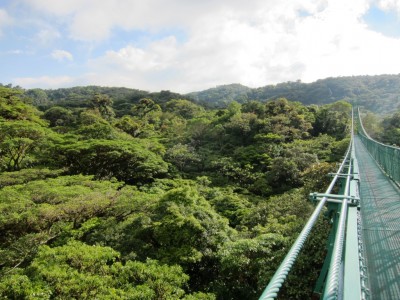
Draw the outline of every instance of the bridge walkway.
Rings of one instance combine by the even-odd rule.
[[[370,292],[370,299],[399,299],[400,291],[400,190],[382,171],[362,143],[359,137],[355,136],[355,149],[360,171],[361,180],[360,187],[362,229],[365,257],[368,270],[368,281]]]

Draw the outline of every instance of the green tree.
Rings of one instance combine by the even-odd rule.
[[[42,89],[36,88],[34,89],[26,90],[25,95],[32,99],[32,103],[36,106],[45,106],[49,104],[49,100],[47,95],[45,91]]]
[[[195,118],[188,121],[187,126],[187,138],[191,143],[194,147],[198,147],[204,145],[209,137],[209,132],[211,128],[211,120],[212,116],[206,116],[199,118]]]
[[[97,110],[87,110],[81,112],[79,116],[79,121],[80,125],[75,132],[80,135],[87,139],[117,139],[118,135],[117,131],[112,127],[110,123],[103,118]]]
[[[75,118],[71,110],[58,106],[54,106],[44,112],[43,118],[49,121],[50,122],[50,126],[54,127],[55,126],[69,126],[73,124],[75,120]]]
[[[351,113],[351,105],[344,101],[339,101],[332,104],[326,105],[320,108],[320,109],[317,113],[315,122],[314,127],[314,135],[318,136],[317,135],[325,133],[335,137],[337,139],[342,139],[346,137],[348,133],[350,127]]]
[[[130,116],[128,115],[123,116],[123,117],[116,121],[115,126],[120,129],[134,137],[138,137],[143,129],[142,128],[143,125],[139,122]]]
[[[184,99],[175,99],[168,101],[165,105],[165,110],[169,112],[172,112],[182,117],[182,118],[189,119],[199,115],[200,114],[204,112],[204,109],[200,106],[189,101]]]
[[[151,99],[149,98],[141,98],[138,103],[132,106],[131,111],[132,112],[134,116],[138,116],[140,118],[145,118],[145,117],[150,115],[153,113],[158,113],[162,111],[160,106]]]
[[[40,113],[37,109],[30,105],[25,103],[21,99],[22,91],[20,90],[8,88],[0,86],[0,120],[26,120],[34,122],[40,124],[44,125],[45,122],[40,119]]]
[[[81,227],[86,222],[92,218],[102,215],[115,204],[119,196],[117,189],[121,184],[107,181],[93,181],[91,177],[79,176],[63,176],[52,179],[37,180],[22,184],[4,187],[0,191],[0,229],[2,233],[0,237],[0,269],[14,268],[19,265],[24,265],[32,259],[39,245],[45,244],[50,241],[59,242],[74,236],[79,236],[85,231]],[[86,230],[90,227],[88,223]]]
[[[217,289],[220,294],[229,299],[256,299],[262,292],[265,287],[266,283],[271,278],[284,255],[287,244],[287,240],[282,235],[269,233],[271,234],[262,234],[252,239],[248,238],[244,238],[224,243],[217,253],[220,260],[220,275],[217,282]]]
[[[30,168],[12,172],[4,172],[0,174],[0,189],[6,186],[14,185],[19,184],[24,184],[36,180],[40,180],[48,178],[54,178],[60,176],[63,171],[62,169],[56,170],[51,170],[47,168],[42,168]]]
[[[171,144],[181,143],[185,141],[187,134],[187,120],[173,113],[169,112],[165,112],[161,117],[160,122],[161,122],[160,127],[160,131],[163,137],[167,138]]]
[[[1,167],[9,171],[15,171],[34,163],[35,150],[39,147],[43,146],[43,142],[46,135],[46,130],[40,125],[34,122],[18,120],[19,121],[0,121],[0,157]]]
[[[190,167],[200,162],[200,158],[198,154],[196,152],[194,148],[188,145],[176,144],[171,148],[167,150],[166,155],[166,160],[173,163],[178,169],[179,171],[190,170]]]
[[[225,127],[228,133],[230,133],[233,135],[233,139],[235,140],[239,139],[244,145],[248,140],[249,142],[249,137],[253,136],[252,130],[254,130],[257,118],[257,115],[250,113],[239,113],[234,115],[230,118],[228,123],[226,123]]]
[[[259,102],[259,101],[252,100],[242,104],[242,112],[247,113],[252,113],[257,115],[259,119],[260,118],[264,118],[265,116],[266,111],[266,107],[264,103]]]
[[[60,247],[51,248],[47,246],[42,246],[32,263],[27,270],[26,275],[16,275],[5,277],[0,281],[1,295],[6,297],[17,298],[23,296],[33,296],[28,293],[34,290],[41,299],[140,299],[181,299],[185,293],[182,287],[188,281],[188,276],[184,274],[179,266],[171,266],[161,265],[156,261],[149,260],[145,262],[128,261],[124,265],[119,260],[120,254],[109,247],[90,246],[77,241],[71,241],[67,244]]]
[[[274,193],[278,193],[283,192],[302,185],[303,183],[302,172],[306,170],[309,165],[318,162],[318,157],[314,154],[304,152],[300,149],[293,148],[291,149],[285,149],[282,156],[275,157],[271,162],[270,169],[267,174],[267,179],[269,184],[273,189]]]
[[[222,176],[237,183],[240,186],[245,187],[257,180],[260,174],[254,171],[254,167],[249,164],[242,165],[229,157],[221,157],[216,160],[212,161],[211,166],[217,171],[219,176]]]
[[[210,201],[217,212],[228,219],[230,227],[235,227],[241,224],[243,219],[249,214],[252,206],[252,203],[242,196],[235,194],[221,193],[215,197],[213,197]]]
[[[284,98],[279,98],[279,99],[266,103],[266,113],[268,118],[269,118],[273,133],[282,136],[284,140],[290,142],[296,139],[302,139],[309,138],[313,127],[314,117],[313,113],[309,111],[306,107],[297,102],[290,102]]]
[[[220,244],[229,239],[229,231],[227,220],[221,217],[213,210],[208,202],[196,192],[193,188],[186,187],[172,190],[164,195],[155,208],[155,213],[151,230],[153,237],[161,247],[155,253],[157,259],[170,263],[176,263],[187,266],[200,261],[214,252]]]
[[[382,122],[383,132],[382,137],[382,141],[385,143],[393,145],[400,145],[400,111],[399,111],[390,116],[385,118]]]
[[[112,108],[113,100],[107,95],[96,93],[90,100],[90,104],[92,108],[98,111],[103,118],[107,120],[111,120],[114,116],[115,114]]]
[[[159,153],[163,147],[156,142],[143,140],[128,141],[116,140],[90,140],[88,141],[82,141],[61,148],[61,154],[65,157],[63,165],[68,166],[70,171],[75,174],[83,173],[84,174],[93,174],[97,178],[110,179],[114,177],[120,180],[133,183],[142,181],[143,182],[151,181],[154,178],[166,175],[168,167],[166,162],[164,161]]]

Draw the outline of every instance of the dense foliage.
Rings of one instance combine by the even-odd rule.
[[[182,95],[168,91],[163,91],[155,93],[151,93],[146,91],[134,89],[118,87],[83,86],[80,87],[62,88],[52,90],[34,89],[30,89],[25,92],[25,96],[29,98],[34,105],[44,110],[45,110],[55,105],[58,106],[72,108],[86,108],[92,106],[93,100],[93,94],[102,95],[103,98],[113,98],[113,110],[118,117],[128,114],[133,104],[137,104],[142,98],[150,98],[161,104],[164,104],[170,100],[183,98]]]
[[[51,100],[39,89],[33,101],[33,92],[0,87],[0,298],[13,299],[257,299],[301,229],[313,208],[306,198],[311,191],[323,191],[329,179],[326,174],[331,171],[347,147],[346,135],[351,105],[342,101],[323,106],[307,106],[281,98],[265,103],[257,101],[231,102],[226,108],[210,109],[168,92],[154,95],[136,90],[134,102],[126,89],[115,89],[115,97],[110,91],[103,93],[97,88],[76,98],[72,95],[59,95],[63,90],[55,90]],[[323,246],[330,225],[321,217],[315,233],[309,241],[292,274],[290,287],[283,291],[282,297],[296,299],[309,298],[324,255]],[[31,105],[32,100],[42,111]]]
[[[368,110],[382,114],[396,111],[399,106],[400,75],[353,76],[328,78],[309,83],[304,83],[300,81],[292,82],[287,82],[256,88],[251,88],[238,84],[222,85],[202,91],[182,95],[168,91],[150,92],[136,89],[111,87],[87,86],[49,90],[37,89],[30,89],[25,92],[25,97],[30,98],[33,104],[44,110],[56,105],[71,108],[86,108],[90,106],[90,100],[95,93],[113,98],[113,109],[117,117],[129,114],[132,106],[144,98],[152,99],[164,109],[165,104],[172,99],[191,99],[204,106],[212,108],[225,108],[233,101],[243,104],[251,100],[255,100],[264,102],[281,98],[285,98],[291,101],[297,101],[307,105],[315,104],[320,105],[330,104],[340,100],[344,100],[356,106],[361,106]]]
[[[328,78],[319,80],[311,83],[302,83],[301,81],[280,83],[276,85],[268,85],[264,87],[251,89],[237,84],[221,86],[207,90],[188,94],[194,99],[211,106],[223,106],[232,101],[232,100],[244,103],[250,99],[255,99],[263,101],[276,99],[280,97],[284,97],[292,101],[298,101],[306,105],[315,104],[321,105],[336,102],[334,101],[345,100],[351,103],[355,106],[362,106],[371,111],[382,113],[392,112],[398,109],[399,103],[400,75],[359,76]]]

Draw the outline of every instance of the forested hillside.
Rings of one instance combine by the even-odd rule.
[[[292,101],[298,101],[306,105],[315,104],[326,104],[341,100],[347,101],[356,106],[361,106],[371,111],[382,113],[388,113],[396,111],[399,107],[400,103],[400,75],[380,75],[376,76],[362,76],[340,77],[323,79],[312,83],[292,82],[281,83],[253,89],[237,84],[222,86],[204,91],[189,94],[189,96],[202,103],[215,107],[222,107],[233,100],[243,103],[249,100],[255,100],[266,101],[284,97]]]
[[[257,299],[313,210],[313,205],[307,200],[309,192],[324,191],[330,179],[326,174],[333,171],[348,145],[350,105],[342,101],[320,106],[308,106],[282,98],[264,103],[259,101],[231,102],[224,108],[211,108],[202,106],[170,92],[153,93],[124,89],[109,90],[91,87],[49,91],[0,88],[0,299]],[[281,295],[287,299],[309,299],[325,254],[323,245],[329,230],[329,222],[321,217]]]
[[[30,89],[25,91],[25,95],[31,99],[32,104],[44,110],[54,105],[72,107],[89,107],[88,99],[95,93],[106,95],[113,98],[113,108],[117,116],[128,114],[131,106],[143,98],[150,98],[160,104],[165,103],[172,99],[187,99],[209,108],[226,108],[231,102],[235,101],[242,104],[252,100],[264,102],[284,97],[290,101],[298,101],[305,105],[323,105],[343,100],[379,114],[389,114],[398,110],[400,103],[400,75],[378,75],[376,76],[359,76],[328,78],[311,83],[303,83],[299,81],[280,83],[276,85],[269,85],[258,88],[251,88],[238,84],[224,85],[198,92],[194,92],[184,95],[168,91],[150,93],[142,90],[126,88],[89,86],[56,89],[52,90],[38,89]]]
[[[25,91],[24,95],[30,99],[30,103],[42,110],[45,110],[53,106],[60,106],[72,108],[86,108],[90,106],[90,99],[95,94],[101,94],[112,98],[113,100],[112,107],[117,117],[130,113],[131,106],[138,103],[142,98],[150,98],[160,104],[165,103],[170,100],[184,98],[182,95],[168,91],[163,91],[155,93],[134,89],[115,87],[85,86],[82,87],[62,88],[53,90],[31,89]]]

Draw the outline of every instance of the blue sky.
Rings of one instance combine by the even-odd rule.
[[[178,92],[187,92],[205,89],[223,84],[239,83],[252,87],[257,87],[280,82],[300,80],[307,82],[333,76],[392,74],[400,74],[400,0],[238,0],[124,0],[0,0],[0,83],[18,85],[27,88],[54,88],[84,85],[122,86],[152,91],[167,89]]]
[[[372,5],[368,10],[364,16],[363,19],[370,29],[383,34],[390,37],[396,38],[400,38],[400,16],[398,11],[392,9],[386,10],[375,5]],[[400,4],[397,5],[400,6]]]

